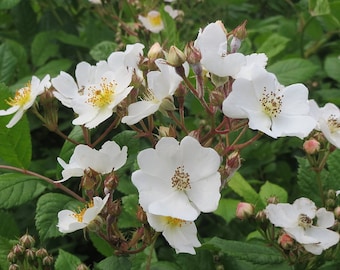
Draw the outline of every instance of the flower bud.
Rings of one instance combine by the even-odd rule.
[[[147,56],[150,61],[153,62],[157,59],[159,58],[163,58],[164,54],[161,45],[157,42],[153,44],[149,50]]]
[[[294,239],[286,233],[284,233],[280,235],[278,239],[278,243],[282,248],[286,250],[290,250],[294,245]]]
[[[236,53],[239,49],[241,46],[241,40],[234,36],[231,41],[230,45],[230,49],[231,53]]]
[[[11,264],[8,269],[11,270],[19,270],[20,269],[19,265],[15,264]]]
[[[255,209],[254,205],[253,205],[249,203],[244,202],[240,202],[237,206],[236,213],[236,217],[237,217],[242,220],[246,219],[254,215],[254,209]]]
[[[89,269],[86,265],[82,263],[83,264],[78,265],[76,269],[77,270],[89,270]]]
[[[47,256],[42,259],[42,265],[45,266],[52,266],[54,262],[54,260],[52,256],[50,255]]]
[[[53,94],[53,88],[52,88],[45,90],[40,96],[39,103],[43,109],[44,115],[44,124],[50,131],[54,131],[58,129],[58,103]]]
[[[23,247],[27,248],[30,248],[34,246],[35,244],[35,239],[30,235],[26,233],[26,234],[22,236],[19,240],[19,245],[20,243]]]
[[[48,256],[48,253],[46,249],[45,248],[42,248],[38,249],[35,253],[36,257],[41,258],[46,257],[44,256]]]
[[[340,206],[337,206],[334,210],[334,215],[337,220],[340,220]]]
[[[267,198],[267,204],[278,204],[279,203],[279,199],[275,196],[270,196],[272,197]]]
[[[103,225],[104,223],[105,225],[105,220],[101,216],[97,215],[88,225],[86,228],[90,231],[93,232],[97,232],[101,230]]]
[[[210,74],[211,80],[211,81],[214,85],[216,88],[222,86],[226,83],[228,82],[229,78],[230,77],[221,77],[214,74]]]
[[[233,36],[239,39],[240,40],[244,40],[246,38],[247,34],[246,28],[247,20],[245,20],[242,24],[236,27],[232,32]]]
[[[137,218],[142,224],[146,224],[147,222],[147,216],[145,212],[141,206],[138,206],[137,212],[136,214]]]
[[[86,190],[93,190],[95,186],[96,186],[100,179],[100,177],[99,173],[94,170],[90,168],[89,168],[84,171],[84,174],[81,181],[81,187],[85,189]]]
[[[335,207],[336,203],[334,199],[328,199],[325,201],[325,205],[326,209],[333,209]]]
[[[264,223],[268,221],[267,215],[266,215],[265,211],[259,211],[255,216],[256,221],[262,223]]]
[[[109,193],[115,189],[118,185],[118,178],[113,171],[112,173],[108,174],[105,179],[104,182],[104,188],[106,188],[106,194]]]
[[[173,102],[173,98],[170,96],[168,97],[167,97],[163,99],[161,104],[159,108],[159,110],[162,114],[167,115],[166,111],[172,111],[176,110],[176,108]]]
[[[15,263],[17,259],[17,258],[14,252],[12,251],[10,251],[7,256],[7,258],[8,262],[13,263]]]
[[[200,50],[195,47],[194,48],[194,44],[191,40],[191,42],[187,43],[184,50],[184,54],[186,55],[186,59],[189,64],[193,65],[199,63],[202,57],[201,54]]]
[[[305,141],[303,145],[303,148],[306,153],[312,155],[310,154],[314,154],[318,152],[319,152],[320,148],[320,142],[313,138],[310,139]]]
[[[327,198],[332,199],[336,199],[336,191],[332,189],[331,189],[327,191],[327,196],[326,194]]]
[[[228,181],[229,178],[230,179],[241,166],[241,160],[239,152],[235,151],[228,155],[227,159],[226,160],[225,173]]]
[[[25,252],[25,256],[29,262],[33,262],[36,258],[35,254],[35,250],[30,249],[26,249]]]
[[[182,66],[182,65],[186,60],[186,55],[180,50],[175,46],[171,46],[167,55],[166,59],[168,64],[174,67],[178,67]]]
[[[22,245],[18,244],[17,244],[13,246],[12,250],[13,252],[17,257],[23,255],[25,251],[25,249]]]

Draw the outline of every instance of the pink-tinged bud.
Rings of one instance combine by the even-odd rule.
[[[249,203],[244,202],[240,202],[237,206],[236,213],[236,217],[242,220],[246,219],[254,215],[254,209],[255,209],[254,205],[253,205]]]
[[[228,155],[226,162],[225,171],[227,178],[228,179],[230,179],[240,167],[241,165],[241,160],[239,152],[236,151]]]
[[[7,256],[7,260],[11,263],[15,263],[17,259],[17,258],[14,252],[12,251],[10,251]]]
[[[26,249],[25,252],[25,256],[29,262],[33,262],[36,258],[35,254],[35,250],[30,249]]]
[[[17,256],[20,256],[24,254],[25,250],[25,249],[22,245],[18,244],[17,244],[15,245],[14,245],[12,249],[13,253]]]
[[[41,248],[37,250],[35,254],[37,256],[35,257],[42,258],[46,256],[48,256],[48,253],[46,249],[45,248]]]
[[[178,67],[182,66],[182,65],[186,60],[186,55],[180,50],[175,46],[171,46],[167,55],[166,59],[168,64],[174,67]]]
[[[191,40],[191,42],[187,43],[184,50],[184,55],[185,53],[186,57],[188,63],[193,65],[199,63],[202,57],[201,54],[200,50],[198,50],[195,46],[194,48],[194,44]]]
[[[307,154],[313,154],[317,153],[320,149],[320,142],[313,138],[310,139],[305,141],[303,145],[303,148]]]
[[[233,36],[238,38],[240,40],[244,40],[246,38],[247,34],[246,28],[247,20],[245,20],[242,24],[236,27],[232,32]]]
[[[19,270],[20,269],[19,265],[15,264],[11,264],[8,269],[11,270]]]
[[[54,262],[54,261],[53,257],[49,255],[50,256],[47,256],[42,259],[42,265],[45,266],[52,266]]]
[[[34,246],[35,244],[35,239],[30,235],[26,233],[26,234],[22,236],[19,240],[19,245],[20,243],[23,247],[27,248],[30,248]]]
[[[334,210],[334,215],[337,220],[340,220],[340,206],[337,206]]]
[[[294,239],[286,233],[283,233],[283,234],[279,236],[278,240],[278,244],[284,249],[286,250],[290,250],[294,245]]]

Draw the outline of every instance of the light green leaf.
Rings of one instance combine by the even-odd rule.
[[[236,215],[237,204],[241,201],[233,199],[227,199],[223,198],[221,199],[220,199],[218,207],[216,211],[214,211],[214,214],[216,214],[220,216],[226,220],[228,222],[230,222]]]
[[[138,203],[138,195],[136,194],[132,194],[130,195],[124,196],[122,199],[122,212],[119,218],[118,223],[119,228],[128,228],[141,226],[141,224],[138,220],[136,216]]]
[[[130,270],[131,268],[131,262],[128,257],[122,257],[112,256],[103,260],[96,265],[94,269],[97,270],[108,270],[113,269],[126,270]]]
[[[226,254],[234,258],[257,264],[278,264],[283,263],[284,259],[281,254],[274,249],[258,243],[257,244],[253,244],[237,241],[229,240],[225,240],[217,237],[213,237],[212,239],[207,242],[203,244],[204,247],[215,248],[221,252]]]
[[[113,42],[109,41],[102,41],[94,46],[89,52],[93,59],[97,61],[104,60],[106,60],[110,54],[116,50],[117,46],[117,44]]]
[[[82,263],[80,259],[72,254],[65,251],[61,249],[59,249],[59,254],[56,260],[55,265],[55,270],[75,270],[79,264],[80,265]]]
[[[33,64],[37,67],[38,67],[46,63],[47,60],[57,55],[59,48],[55,40],[56,33],[54,32],[39,32],[34,38],[31,47],[31,52]]]
[[[35,220],[36,220],[36,226],[38,230],[40,237],[42,241],[46,240],[48,238],[60,236],[62,234],[58,230],[57,226],[58,220],[57,216],[58,212],[64,209],[75,210],[84,205],[70,197],[62,194],[52,193],[47,193],[39,198],[37,205]]]
[[[273,73],[277,76],[280,83],[284,85],[289,85],[295,83],[301,83],[305,82],[313,77],[318,68],[317,66],[308,60],[305,59],[295,58],[279,61],[272,65],[267,68],[268,71]]]
[[[340,57],[338,56],[328,56],[325,60],[324,67],[326,74],[331,78],[339,82],[340,82]]]
[[[235,173],[235,174],[228,183],[228,186],[237,194],[243,198],[246,202],[254,204],[257,208],[261,209],[265,206],[261,200],[259,195],[243,177],[239,173]]]
[[[265,184],[261,186],[259,194],[261,198],[263,203],[266,205],[267,203],[267,199],[274,196],[277,198],[280,203],[286,203],[288,198],[288,196],[287,191],[283,188],[275,184],[271,183],[268,181],[267,180]]]
[[[8,173],[0,175],[0,208],[8,209],[12,207],[21,205],[37,197],[43,193],[46,188],[46,184],[42,180],[35,177],[17,173]]]
[[[268,57],[269,59],[275,56],[284,50],[286,50],[285,49],[287,45],[290,40],[289,38],[282,36],[276,33],[274,33],[267,38],[258,49],[257,51],[263,53],[265,53]]]
[[[309,10],[311,15],[314,16],[318,16],[323,15],[330,14],[330,8],[328,0],[309,0]]]
[[[0,82],[8,83],[10,81],[14,74],[17,63],[17,59],[12,53],[8,44],[4,43],[0,46]]]

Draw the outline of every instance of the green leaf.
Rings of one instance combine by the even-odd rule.
[[[331,153],[327,160],[327,168],[329,173],[327,178],[323,180],[323,184],[324,190],[334,189],[335,190],[339,190],[340,188],[339,180],[340,170],[340,162],[339,164],[340,156],[340,150],[336,149],[335,151]]]
[[[136,215],[138,207],[138,195],[136,194],[133,194],[125,196],[122,199],[122,205],[123,207],[122,212],[119,218],[118,223],[119,228],[126,228],[137,227],[141,225],[140,220],[139,222],[136,216]]]
[[[304,82],[312,78],[318,69],[318,67],[310,61],[305,59],[295,58],[279,61],[272,65],[267,68],[268,71],[273,73],[277,76],[280,83],[284,85],[287,85],[295,83]]]
[[[157,261],[159,262],[152,263],[151,266],[150,270],[179,270],[183,269],[182,267],[174,263],[166,261]],[[197,269],[199,269],[198,267]]]
[[[90,239],[94,246],[97,250],[99,252],[106,257],[108,257],[112,255],[114,251],[114,250],[108,243],[96,234],[91,232],[89,234]]]
[[[257,264],[278,264],[283,263],[284,259],[281,254],[274,249],[258,243],[257,244],[253,244],[237,241],[229,240],[225,240],[217,237],[213,237],[212,239],[207,242],[203,244],[204,247],[215,248],[221,252],[226,254],[234,258]]]
[[[0,208],[8,209],[12,207],[21,205],[39,196],[45,191],[46,187],[45,183],[42,180],[35,177],[17,173],[8,173],[0,175]]]
[[[258,49],[257,51],[259,52],[266,53],[266,54],[268,57],[270,59],[278,54],[284,50],[285,50],[287,45],[290,40],[289,38],[282,36],[276,33],[274,33],[267,38]]]
[[[117,46],[117,44],[113,42],[109,41],[102,41],[94,46],[89,52],[93,59],[97,61],[104,60],[106,60],[110,54],[116,50]]]
[[[37,67],[41,66],[46,63],[47,60],[57,55],[59,48],[60,47],[56,44],[55,39],[56,33],[54,32],[39,32],[34,38],[31,47],[31,53],[33,64]]]
[[[228,223],[236,216],[236,212],[237,206],[240,201],[239,200],[229,199],[222,198],[221,200],[220,198],[219,204],[217,210],[214,211],[214,214],[216,214],[220,216],[225,219]]]
[[[36,226],[38,230],[40,237],[42,241],[46,240],[48,238],[60,236],[62,234],[58,230],[57,226],[58,220],[57,216],[58,212],[64,209],[76,210],[83,205],[71,197],[62,194],[54,193],[47,193],[39,198],[37,205],[35,220],[36,220]]]
[[[261,200],[259,195],[243,177],[239,173],[235,173],[235,174],[228,183],[228,185],[234,192],[240,196],[247,202],[254,204],[257,208],[261,209],[265,206]]]
[[[6,237],[7,238],[14,239],[18,237],[20,233],[19,229],[17,225],[13,215],[8,212],[2,211],[0,211],[0,220],[5,221],[7,222],[0,222],[0,236]]]
[[[0,47],[0,82],[9,83],[12,78],[13,78],[15,71],[16,66],[18,61],[17,60],[17,59],[11,51],[10,48],[7,43],[3,43]]]
[[[15,166],[21,168],[28,168],[31,161],[32,150],[31,141],[31,137],[28,122],[25,116],[15,125],[11,128],[7,128],[6,126],[10,120],[14,116],[12,115],[8,116],[4,116],[0,117],[0,157],[2,160],[10,165]],[[10,98],[8,88],[1,84],[0,85],[0,99],[3,100]]]
[[[216,266],[213,260],[213,256],[211,252],[207,250],[199,248],[200,249],[196,249],[196,254],[194,257],[190,254],[181,253],[176,255],[175,260],[177,264],[182,268],[180,269],[193,270],[201,269],[208,270],[215,270]]]
[[[19,3],[22,0],[1,0],[0,3],[0,9],[10,9]]]
[[[7,256],[11,249],[13,245],[11,243],[7,238],[0,236],[0,268],[1,270],[5,270],[9,269],[9,264],[7,258]]]
[[[267,199],[271,197],[276,197],[280,203],[286,203],[288,198],[288,194],[286,190],[283,188],[275,184],[269,182],[269,181],[265,181],[267,182],[262,186],[261,186],[259,194],[261,198],[263,203],[266,205],[267,203]]]
[[[312,16],[318,16],[323,15],[330,14],[330,8],[328,0],[309,0],[309,11]]]
[[[73,270],[77,268],[77,266],[81,264],[82,263],[80,259],[72,254],[65,251],[61,249],[59,249],[59,254],[56,260],[55,265],[55,270]]]
[[[96,265],[94,269],[97,270],[108,270],[113,269],[126,270],[130,270],[131,268],[131,262],[128,257],[122,257],[112,256],[103,260]]]
[[[52,77],[59,75],[60,71],[64,71],[68,70],[71,66],[72,65],[72,61],[68,59],[57,59],[59,60],[54,60],[50,61],[44,65],[39,68],[35,73],[37,75],[46,76],[44,75],[48,74]]]
[[[67,33],[63,31],[58,31],[56,38],[60,41],[65,44],[67,44],[75,46],[87,48],[88,47],[87,43],[80,39],[78,36]]]
[[[340,82],[340,75],[339,77],[340,71],[340,58],[337,56],[327,56],[325,60],[324,67],[326,74],[331,78],[339,82]]]

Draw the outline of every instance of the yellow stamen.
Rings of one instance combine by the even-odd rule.
[[[338,118],[333,114],[331,115],[330,115],[327,122],[328,122],[328,125],[331,133],[334,133],[340,130],[340,119]]]
[[[187,223],[187,221],[181,219],[168,216],[164,217],[166,221],[167,224],[172,227],[180,227]]]
[[[11,106],[23,106],[27,103],[28,103],[31,97],[31,84],[32,83],[28,82],[25,87],[22,88],[16,91],[14,98],[10,98],[7,100],[5,101]]]
[[[115,89],[117,85],[116,81],[111,82],[107,82],[107,78],[102,78],[102,83],[100,83],[100,88],[92,87],[89,88],[90,94],[89,92],[89,97],[87,101],[88,103],[92,103],[94,107],[95,106],[100,107],[104,107],[110,104],[114,99]]]
[[[162,25],[162,21],[161,16],[159,12],[149,12],[147,16],[147,18],[151,25],[155,27],[160,26]]]
[[[181,166],[177,167],[172,178],[171,179],[172,183],[172,187],[180,191],[184,191],[191,188],[190,181],[190,175],[186,172],[184,170],[184,166]]]
[[[72,215],[76,218],[78,222],[83,222],[83,217],[85,213],[88,208],[92,208],[94,205],[93,200],[89,202],[84,206],[84,208],[83,209],[79,209],[79,211],[78,212],[74,212]]]
[[[262,97],[259,101],[261,102],[261,105],[263,110],[268,116],[272,117],[276,117],[281,113],[282,101],[283,95],[281,95],[280,90],[279,88],[277,92],[278,93],[271,91],[268,93],[266,87],[263,92]]]

